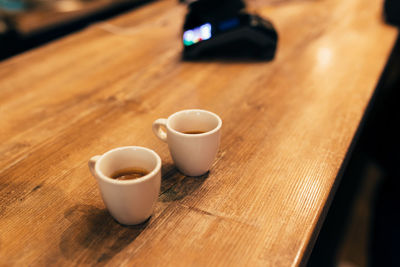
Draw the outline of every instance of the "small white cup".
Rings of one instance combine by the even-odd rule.
[[[90,159],[88,164],[91,172],[96,179],[99,186],[103,201],[111,215],[121,224],[130,225],[142,223],[151,216],[160,191],[161,177],[161,160],[157,153],[152,150],[143,147],[133,146],[126,146],[113,149],[100,156],[95,156]],[[109,177],[115,172],[126,168],[141,168],[150,172],[147,175],[133,180],[117,180]]]
[[[163,141],[168,143],[171,156],[178,169],[183,173],[189,176],[198,176],[206,173],[210,168],[218,151],[220,140],[220,135],[222,123],[221,119],[215,114],[206,110],[194,109],[178,111],[167,118],[169,119],[157,119],[153,124],[153,131],[156,136]],[[188,131],[200,131],[205,132],[200,134],[184,134]],[[161,128],[166,127],[166,132]]]

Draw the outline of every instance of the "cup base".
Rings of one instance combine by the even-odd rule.
[[[194,177],[204,177],[202,176],[208,177],[210,172],[209,170],[208,170],[204,172],[205,171],[197,172],[187,172],[183,171],[179,168],[177,166],[178,171],[185,176]]]
[[[152,216],[150,216],[143,220],[144,219],[139,220],[135,220],[129,221],[131,220],[125,221],[119,220],[114,217],[110,214],[111,217],[119,224],[125,226],[131,226],[136,225],[147,224],[150,220]]]
[[[143,221],[142,221],[135,223],[124,223],[120,222],[114,218],[113,219],[119,224],[123,226],[128,226],[126,227],[133,226],[142,226],[140,225],[146,226],[149,222],[152,216],[149,217]]]

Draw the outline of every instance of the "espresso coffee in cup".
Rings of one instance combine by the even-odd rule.
[[[129,168],[118,170],[114,172],[110,175],[110,178],[118,180],[131,180],[140,178],[148,174],[150,172],[142,168],[136,167],[132,167],[134,168]]]
[[[95,156],[90,159],[88,164],[91,172],[97,181],[101,194],[104,203],[111,215],[119,222],[127,225],[138,224],[143,222],[148,219],[151,215],[159,195],[161,180],[161,160],[157,153],[147,148],[135,146],[128,146],[113,149],[99,156]]]
[[[183,173],[189,176],[197,176],[202,175],[209,171],[218,151],[219,145],[222,122],[219,116],[209,111],[197,109],[184,110],[174,113],[166,119],[157,119],[153,124],[153,132],[158,138],[167,143],[173,160],[178,169]],[[167,131],[163,130],[164,127]]]
[[[185,131],[181,133],[188,134],[201,134],[205,133],[205,131],[193,130],[188,130],[190,131]]]

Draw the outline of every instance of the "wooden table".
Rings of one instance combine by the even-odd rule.
[[[381,17],[382,1],[368,0],[340,1],[332,0],[310,1],[251,1],[250,7],[273,21],[280,35],[279,47],[275,60],[271,62],[181,62],[180,32],[186,8],[173,0],[155,2],[104,23],[96,24],[82,31],[0,63],[0,265],[81,265],[172,266],[297,266],[306,262],[339,180],[338,174],[394,44],[398,32],[383,23]],[[161,192],[153,217],[142,225],[126,227],[115,222],[104,208],[95,180],[88,171],[87,162],[90,157],[116,147],[126,145],[146,146],[158,152],[163,162],[163,176]],[[216,112],[224,120],[220,151],[209,174],[201,177],[186,177],[175,170],[166,145],[153,136],[151,125],[154,120],[185,108],[201,108]]]

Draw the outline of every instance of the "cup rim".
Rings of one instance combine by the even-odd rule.
[[[96,162],[94,170],[98,177],[105,182],[117,185],[128,185],[141,183],[151,178],[159,172],[162,164],[161,159],[157,153],[151,149],[145,147],[137,146],[124,146],[122,147],[118,147],[110,150],[106,152],[102,155],[100,157]],[[139,178],[131,180],[120,180],[112,179],[112,178],[105,175],[100,171],[99,166],[101,165],[97,164],[106,156],[117,151],[126,150],[130,149],[146,151],[152,154],[156,159],[156,166],[147,174]]]
[[[218,131],[219,131],[222,126],[222,121],[220,117],[216,114],[210,111],[201,109],[186,109],[174,113],[168,117],[166,125],[168,130],[169,130],[175,134],[186,137],[191,138],[196,138],[205,136],[210,135]],[[204,133],[198,134],[186,134],[178,131],[174,129],[170,126],[171,119],[176,116],[177,116],[182,113],[186,113],[189,112],[199,112],[206,113],[212,116],[217,119],[218,123],[216,127],[211,130]]]

